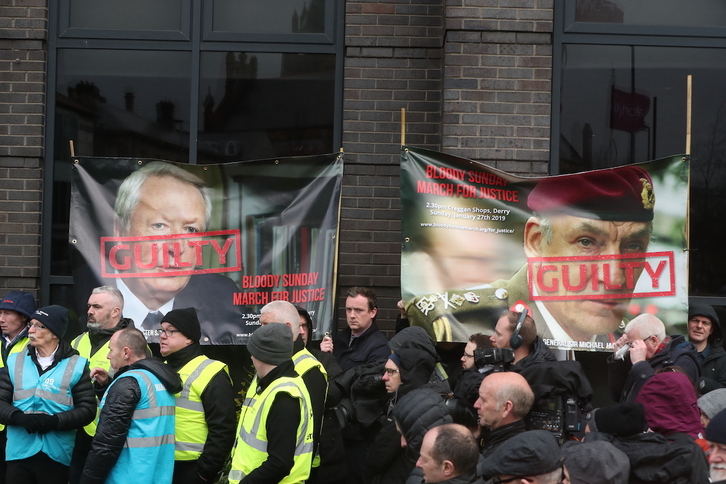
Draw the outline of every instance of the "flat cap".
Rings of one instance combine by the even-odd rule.
[[[483,463],[478,469],[485,480],[504,475],[511,476],[531,477],[549,473],[555,470],[562,465],[562,461],[559,446],[553,434],[544,430],[532,430],[517,435],[502,443]]]
[[[649,222],[653,220],[653,210],[655,202],[652,180],[647,171],[640,167],[631,165],[607,170],[601,170],[568,175],[548,177],[540,181],[529,195],[527,202],[529,208],[535,212],[546,214],[559,213],[590,219],[610,221],[630,221]]]

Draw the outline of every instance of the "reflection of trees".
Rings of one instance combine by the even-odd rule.
[[[690,195],[691,230],[690,237],[690,286],[692,295],[711,295],[725,292],[724,283],[726,266],[718,256],[722,252],[725,228],[717,218],[726,210],[726,150],[726,101],[723,101],[715,114],[715,119],[703,136],[704,141],[695,147],[691,165],[691,183],[692,187]]]

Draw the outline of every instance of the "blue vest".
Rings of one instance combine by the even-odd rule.
[[[172,482],[174,461],[175,403],[174,396],[169,393],[157,377],[147,370],[136,369],[127,371],[113,381],[107,390],[101,402],[101,410],[104,407],[107,395],[111,392],[114,384],[122,378],[136,378],[141,391],[141,397],[133,414],[126,441],[117,461],[106,479],[106,484],[168,484]]]
[[[26,413],[44,413],[52,415],[73,409],[72,389],[83,375],[84,370],[88,364],[88,360],[76,355],[63,359],[54,367],[41,375],[26,348],[20,353],[12,354],[8,359],[8,372],[13,388],[13,405]],[[6,460],[18,460],[30,457],[41,451],[57,462],[69,466],[74,445],[76,430],[60,431],[53,431],[43,434],[34,433],[30,434],[22,427],[10,425],[7,431],[7,439]]]

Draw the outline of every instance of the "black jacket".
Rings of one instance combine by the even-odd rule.
[[[709,468],[704,452],[695,442],[692,438],[684,434],[676,434],[675,438],[671,440],[657,433],[641,433],[622,438],[599,432],[588,433],[585,440],[590,441],[604,440],[610,442],[629,457],[631,470],[629,484],[705,484],[709,482]]]
[[[714,309],[709,305],[694,303],[689,303],[689,319],[694,316],[704,316],[711,320],[712,324],[712,332],[708,339],[708,343],[707,350],[708,354],[704,357],[702,351],[698,357],[701,367],[701,377],[697,383],[698,390],[702,395],[715,389],[726,387],[726,352],[723,347],[723,343],[722,332],[718,316]]]
[[[701,366],[701,377],[698,382],[698,390],[702,395],[718,388],[722,388],[726,387],[726,350],[721,346],[715,346],[709,345],[710,350]]]
[[[204,480],[211,481],[222,469],[234,443],[236,424],[236,414],[235,395],[229,375],[224,371],[219,371],[211,380],[201,395],[208,432],[203,451],[197,462],[197,472]],[[200,345],[195,343],[172,354],[167,357],[167,364],[176,371],[180,369],[193,359],[203,354]]]
[[[81,378],[72,389],[73,404],[74,408],[57,414],[58,420],[58,426],[55,430],[73,430],[81,428],[94,420],[96,411],[96,398],[91,385],[89,368],[86,364]],[[13,387],[6,367],[0,370],[0,423],[7,425],[12,425],[12,415],[20,410],[12,405],[13,399]],[[29,345],[26,357],[31,358],[41,376],[54,367],[62,360],[78,354],[67,342],[61,340],[55,355],[53,364],[45,370],[39,367],[35,348]]]
[[[511,367],[511,371],[520,371],[525,368],[544,362],[552,362],[557,360],[551,350],[545,345],[543,340],[537,335],[533,343],[533,350],[525,357]]]
[[[141,390],[136,379],[132,378],[123,378],[109,388],[105,403],[101,410],[99,422],[90,453],[88,455],[81,479],[81,484],[102,484],[115,464],[125,444],[133,414],[141,398]],[[180,379],[176,371],[159,360],[152,358],[145,358],[120,369],[116,374],[116,379],[127,371],[137,369],[147,370],[159,378],[166,390],[173,394],[180,392],[182,387]]]
[[[383,359],[387,359],[390,354],[387,338],[378,328],[374,321],[370,327],[359,336],[355,338],[351,341],[351,330],[347,328],[337,333],[334,344],[334,354],[343,372],[351,368],[373,362]]]
[[[484,431],[482,437],[483,443],[481,451],[483,458],[487,458],[504,442],[517,435],[526,431],[525,423],[524,420],[517,420],[517,421],[510,423],[491,431]],[[483,476],[486,478],[490,478],[494,476]]]
[[[392,412],[392,420],[387,420],[369,451],[368,462],[373,484],[398,484],[404,482],[411,473],[418,458],[423,437],[429,429],[453,421],[441,395],[428,388],[421,388],[410,392],[397,403]],[[396,428],[397,422],[407,443],[406,449],[401,447],[401,436]]]
[[[700,373],[700,366],[697,360],[697,353],[693,345],[685,341],[684,337],[676,334],[663,349],[652,357],[650,361],[641,361],[634,365],[630,362],[629,355],[623,360],[615,360],[611,354],[608,358],[609,384],[611,398],[615,401],[621,403],[630,403],[634,401],[637,394],[647,380],[652,377],[657,369],[669,366],[679,366],[693,382],[699,381]]]
[[[347,479],[347,467],[345,449],[343,445],[343,436],[341,427],[333,409],[338,403],[329,392],[326,400],[326,404],[318,449],[320,457],[320,466],[312,471],[310,482],[315,482],[319,484],[324,484],[328,482],[341,482]],[[332,354],[311,348],[307,348],[324,366],[330,382],[343,372]],[[329,385],[329,390],[335,386]]]

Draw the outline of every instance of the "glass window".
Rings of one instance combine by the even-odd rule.
[[[181,31],[182,7],[185,2],[177,0],[69,0],[69,19],[68,23],[70,28],[89,29],[144,31]]]
[[[295,33],[323,33],[325,25],[326,0],[213,0],[212,31],[219,32],[280,34]]]
[[[52,256],[51,273],[55,275],[71,275],[71,267],[68,242],[68,216],[70,193],[71,163],[69,142],[73,141],[76,156],[93,156],[158,158],[182,162],[188,162],[189,141],[191,54],[186,52],[165,51],[77,50],[58,50],[55,121],[55,134],[54,207],[65,207],[53,210]]]
[[[685,2],[681,0],[568,0],[568,14],[574,14],[574,22],[632,25],[643,26],[707,27],[721,27],[726,26],[726,3],[721,0],[692,0]]]
[[[334,78],[335,56],[324,54],[210,52],[202,54],[200,91],[198,163],[216,163],[231,160],[242,160],[333,152]]]
[[[567,173],[619,165],[685,153],[686,105],[686,80],[688,73],[693,75],[693,109],[690,214],[690,296],[726,296],[726,261],[720,256],[720,244],[726,234],[726,227],[713,221],[713,214],[726,212],[726,150],[726,94],[723,89],[723,80],[726,76],[726,49],[563,44],[562,51],[561,94],[559,146],[561,173]]]

